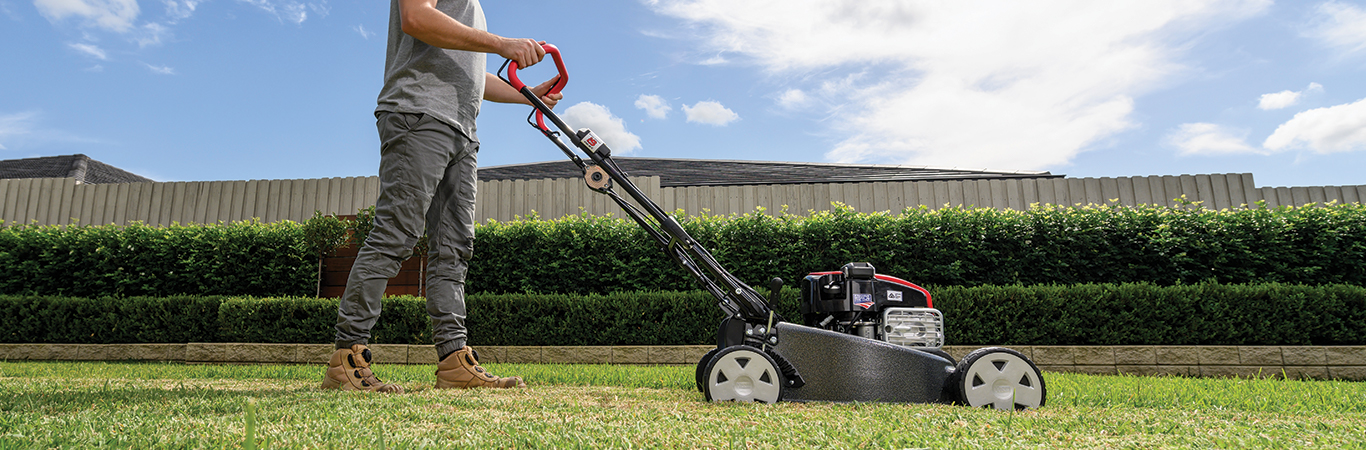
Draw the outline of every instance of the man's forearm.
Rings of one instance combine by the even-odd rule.
[[[484,92],[483,96],[484,100],[500,103],[510,103],[529,104],[526,98],[519,92],[493,74],[486,73],[486,79]]]

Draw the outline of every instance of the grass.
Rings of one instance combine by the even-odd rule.
[[[321,366],[237,366],[149,364],[0,362],[0,448],[482,448],[1268,448],[1366,448],[1366,382],[1161,378],[1047,373],[1048,405],[1040,410],[1014,413],[945,405],[788,403],[769,405],[706,403],[694,389],[693,367],[488,365],[493,373],[523,375],[532,387],[521,390],[438,391],[430,388],[434,366],[377,366],[380,375],[409,389],[405,395],[371,395],[318,390]]]

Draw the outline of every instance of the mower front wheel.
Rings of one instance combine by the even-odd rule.
[[[1046,400],[1046,387],[1041,372],[1035,364],[1019,352],[1005,348],[994,347],[979,349],[968,354],[959,362],[953,375],[949,380],[949,388],[957,394],[957,400],[971,407],[992,407],[1003,410],[1018,410],[1042,407]]]
[[[728,401],[774,403],[781,401],[785,380],[774,359],[764,352],[756,348],[744,345],[736,345],[719,350],[707,365],[703,387],[703,392],[708,400],[713,402]]]

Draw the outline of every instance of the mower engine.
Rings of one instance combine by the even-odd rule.
[[[927,290],[902,279],[878,274],[869,262],[848,263],[838,271],[810,273],[802,281],[800,311],[807,326],[883,341],[893,344],[927,350],[940,348],[944,343],[944,319],[941,312],[933,308],[931,297]]]

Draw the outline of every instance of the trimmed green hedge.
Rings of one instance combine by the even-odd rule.
[[[0,331],[0,343],[157,343],[218,342],[220,297],[198,297],[194,296],[101,298],[95,299],[51,296],[0,296]]]
[[[1366,285],[1366,205],[1354,204],[1293,208],[1259,208],[1219,211],[1182,207],[1039,207],[1026,211],[979,209],[909,209],[899,214],[864,214],[842,207],[805,216],[760,214],[680,217],[681,225],[716,256],[722,265],[750,284],[763,287],[773,275],[793,282],[809,272],[834,270],[851,261],[870,261],[880,272],[923,284],[940,286],[1027,285],[1142,282],[1169,285],[1215,282],[1230,284],[1267,283]],[[200,295],[298,296],[315,294],[319,257],[365,234],[369,215],[356,222],[318,215],[305,223],[243,223],[156,228],[143,225],[58,227],[0,226],[0,294],[68,295],[81,297]],[[698,289],[692,280],[657,248],[636,224],[624,219],[581,215],[546,221],[534,219],[485,223],[476,228],[475,251],[466,283],[470,293],[554,293],[577,294]]]
[[[949,344],[1032,345],[1366,345],[1366,288],[1347,285],[1314,286],[1281,284],[1233,285],[1210,283],[1170,286],[1139,283],[1060,286],[995,286],[931,288],[935,306],[946,314]],[[331,343],[337,308],[337,299],[196,297],[79,299],[50,297],[0,296],[0,308],[11,313],[0,317],[3,342],[19,343],[244,342],[277,343]],[[599,295],[474,294],[468,297],[470,341],[475,345],[668,345],[711,344],[721,315],[714,298],[702,291],[618,293]],[[375,343],[431,344],[431,333],[423,298],[395,297],[385,299],[384,312],[373,331]],[[785,289],[777,312],[798,322],[796,289]]]
[[[153,227],[137,223],[126,226],[18,226],[0,227],[0,294],[29,294],[86,297],[125,296],[228,295],[278,296],[283,295],[312,295],[316,292],[318,252],[306,239],[305,225],[287,221],[268,224],[253,222],[188,226]]]
[[[870,261],[880,272],[927,285],[954,286],[1148,282],[1167,285],[1213,282],[1236,284],[1273,282],[1317,285],[1340,283],[1366,286],[1366,206],[1352,204],[1315,207],[1212,211],[1176,207],[1040,207],[1025,211],[947,208],[942,210],[910,209],[900,214],[862,214],[843,207],[806,216],[750,214],[739,216],[706,216],[679,218],[684,228],[715,255],[723,266],[753,286],[763,286],[775,275],[792,282],[811,272],[834,270],[851,261]],[[573,216],[551,221],[530,220],[483,224],[477,229],[476,252],[469,273],[469,289],[480,292],[519,292],[590,293],[648,290],[688,290],[698,288],[632,221],[599,217]]]

